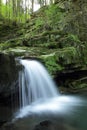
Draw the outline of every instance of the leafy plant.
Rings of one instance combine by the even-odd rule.
[[[49,6],[49,7],[45,12],[46,16],[45,20],[48,21],[53,25],[55,24],[53,23],[59,23],[63,15],[63,13],[61,9],[62,8],[60,8],[56,5],[53,4]]]
[[[75,42],[80,42],[80,41],[77,35],[72,34],[68,34],[68,37],[67,38]]]
[[[39,17],[36,21],[36,27],[40,26],[44,24],[44,21],[42,17]]]
[[[1,13],[0,11],[0,16],[1,16],[5,19],[9,19],[10,20],[19,22],[23,23],[27,21],[26,20],[30,18],[30,17],[29,13],[25,12],[26,11],[22,8],[24,7],[19,6],[21,7],[18,7],[22,9],[16,10],[15,15],[13,12],[13,7],[12,3],[3,4],[3,2],[0,7],[1,9],[0,8]],[[22,11],[19,11],[20,10]]]

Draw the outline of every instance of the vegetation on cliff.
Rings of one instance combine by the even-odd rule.
[[[87,16],[86,18],[87,10],[87,4],[86,0],[82,2],[79,0],[74,1],[64,0],[62,1],[56,1],[55,3],[48,5],[43,6],[37,11],[31,14],[30,19],[25,22],[24,24],[19,22],[10,20],[10,24],[9,25],[9,20],[5,20],[3,17],[0,21],[0,52],[8,54],[13,55],[16,57],[29,58],[37,58],[43,62],[45,66],[46,66],[48,70],[54,77],[59,82],[60,86],[65,86],[70,87],[75,89],[80,88],[87,87],[86,82],[87,60],[87,44],[86,46],[87,40],[87,32],[86,28],[87,24]],[[71,74],[71,77],[67,76]],[[61,79],[59,78],[62,77]]]

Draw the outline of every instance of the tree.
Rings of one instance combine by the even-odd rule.
[[[0,14],[1,16],[1,12],[2,0],[0,0]]]
[[[54,3],[53,2],[53,0],[48,1],[50,0],[6,0],[6,2],[7,3],[3,4],[3,0],[0,0],[0,14],[5,18],[9,18],[7,19],[11,20],[9,19],[14,20],[18,22],[26,21],[29,17],[29,13],[31,12],[32,14],[34,11],[34,6],[37,1],[39,5],[40,3],[40,7],[43,7],[45,5]]]
[[[21,10],[23,12],[21,8],[22,8],[21,3],[22,1],[21,0],[17,0],[17,4],[16,11],[17,15],[16,13],[17,16],[15,16],[19,18],[17,19],[20,23],[21,21]]]
[[[17,3],[17,0],[12,0],[13,13],[13,18],[16,19],[17,13],[16,7]]]
[[[31,11],[33,14],[34,10],[34,0],[31,0]]]
[[[54,0],[50,0],[50,4],[53,4],[54,2]]]
[[[44,0],[39,0],[38,2],[40,5],[40,7],[44,6]]]

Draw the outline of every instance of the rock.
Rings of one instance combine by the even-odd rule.
[[[19,98],[18,95],[18,89],[19,91],[18,84],[18,69],[19,69],[16,65],[15,59],[13,55],[9,55],[4,53],[0,53],[0,125],[1,125],[6,122],[7,122],[7,120],[11,118],[12,115],[14,110],[17,108],[19,100],[17,99]]]
[[[37,125],[35,127],[33,130],[54,130],[55,128],[55,127],[51,121],[50,120],[46,120],[46,121],[41,122]]]
[[[17,81],[18,83],[18,72],[15,61],[14,56],[1,53],[0,54],[0,102],[3,102],[2,99],[5,99],[9,97],[15,93],[18,86]]]
[[[54,122],[49,120],[47,120],[40,122],[38,125],[37,124],[33,130],[66,130],[66,126],[65,128],[64,124],[59,124],[58,122],[58,124]]]
[[[14,124],[12,123],[7,123],[7,124],[3,126],[5,127],[1,127],[1,130],[18,130]]]
[[[24,118],[17,120],[14,122],[13,123],[9,122],[5,124],[1,127],[1,130],[21,130],[19,129],[24,130],[28,130],[26,129],[35,130],[78,130],[76,129],[72,126],[68,124],[61,120],[61,121],[57,119],[56,121],[54,120],[47,120],[39,121],[37,124],[37,121],[39,118],[35,120],[35,118],[34,118],[30,120],[28,116],[27,118]]]

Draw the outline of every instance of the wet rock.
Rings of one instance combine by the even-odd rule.
[[[5,127],[1,127],[1,130],[18,130],[14,124],[12,123],[7,123],[7,124],[3,126]]]
[[[1,103],[0,106],[0,127],[5,123],[6,123],[8,119],[12,116],[12,108],[10,107],[4,106],[3,107]]]
[[[65,122],[64,121],[64,120],[57,119],[55,120],[56,119],[52,120],[50,119],[41,121],[41,118],[39,122],[39,120],[38,116],[37,118],[35,117],[31,118],[33,117],[27,117],[25,118],[19,119],[14,122],[9,122],[3,125],[0,130],[29,130],[27,129],[34,130],[77,130],[79,129],[75,128],[67,123]]]
[[[33,130],[54,130],[55,129],[55,125],[49,120],[45,120],[47,121],[40,122],[38,125],[37,124]]]
[[[18,105],[19,100],[18,99],[18,67],[16,65],[15,59],[13,55],[9,55],[2,53],[0,53],[0,126],[4,124],[6,122],[7,122],[8,119],[10,119],[13,113],[14,109],[16,109],[16,108]]]
[[[70,126],[63,123],[64,122],[60,123],[54,121],[48,120],[47,120],[40,122],[38,125],[37,124],[33,130],[76,130],[74,128],[70,127]]]
[[[57,128],[55,127],[57,127],[55,123],[49,120],[44,120],[46,121],[41,122],[37,125],[35,126],[34,130],[56,130]],[[58,129],[62,129],[63,130],[63,128],[64,130],[63,125],[60,125],[59,124]]]
[[[1,53],[0,54],[0,102],[4,102],[1,100],[8,98],[10,95],[11,97],[11,94],[15,93],[16,90],[18,86],[17,87],[18,83],[17,85],[18,79],[18,72],[15,61],[14,56]]]

